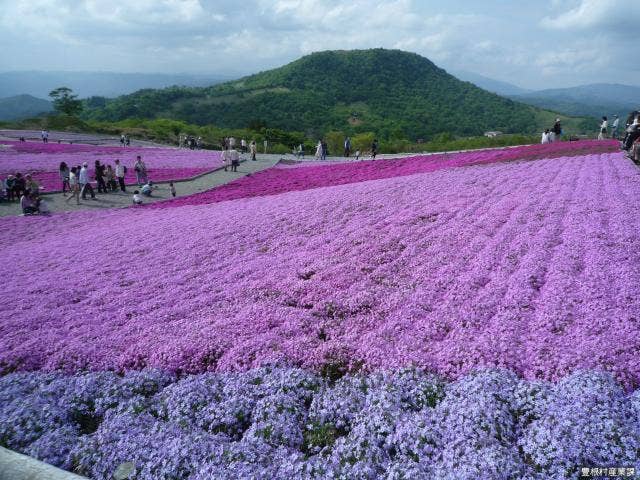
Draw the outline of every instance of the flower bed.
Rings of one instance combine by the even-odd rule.
[[[558,379],[579,368],[606,368],[629,388],[640,383],[640,302],[640,214],[636,206],[640,188],[636,167],[617,153],[513,163],[498,163],[215,204],[162,210],[135,210],[59,215],[48,218],[2,218],[0,238],[8,281],[0,294],[5,318],[0,325],[0,371],[21,370],[136,369],[151,366],[175,372],[241,371],[278,360],[317,371],[367,370],[417,365],[455,379],[479,365],[506,366],[526,378]]]
[[[126,183],[131,184],[137,183],[133,167],[137,155],[141,155],[147,166],[150,179],[157,181],[178,180],[193,177],[222,166],[219,152],[196,150],[186,150],[171,148],[163,148],[100,146],[81,144],[59,144],[53,143],[45,144],[34,142],[15,142],[1,141],[5,148],[0,148],[0,178],[4,179],[9,174],[14,174],[18,171],[24,174],[33,172],[35,179],[39,181],[45,192],[62,190],[58,171],[60,162],[64,161],[71,167],[87,162],[93,179],[93,167],[95,160],[100,160],[102,164],[115,166],[114,160],[119,159],[127,168]]]
[[[611,152],[619,150],[619,142],[610,140],[606,141],[583,140],[576,142],[559,142],[542,145],[521,146],[512,148],[470,151],[460,153],[412,156],[405,158],[336,163],[328,165],[317,165],[317,162],[307,162],[296,166],[288,165],[263,171],[237,180],[205,192],[153,204],[146,208],[172,208],[176,206],[204,204],[257,196],[263,196],[322,187],[431,172],[442,169],[463,166],[520,160],[529,160]]]
[[[572,374],[556,384],[523,381],[507,370],[476,371],[452,383],[415,369],[376,373],[365,376],[345,376],[334,382],[298,369],[277,367],[252,370],[244,373],[192,375],[179,378],[157,371],[130,372],[122,376],[107,371],[72,376],[42,373],[12,374],[0,378],[0,444],[97,480],[112,479],[116,470],[138,480],[267,478],[278,479],[306,478],[473,479],[577,479],[583,467],[613,467],[640,471],[640,391],[625,393],[609,374],[585,371]]]

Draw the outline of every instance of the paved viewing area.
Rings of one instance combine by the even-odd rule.
[[[259,155],[256,161],[245,160],[241,163],[237,172],[226,171],[219,169],[199,176],[190,180],[174,182],[177,196],[184,196],[205,191],[232,181],[236,179],[274,166],[281,157],[277,155]],[[103,194],[96,193],[96,199],[92,200],[88,194],[86,200],[81,199],[79,206],[73,199],[67,202],[68,193],[66,197],[61,193],[44,193],[40,195],[51,212],[82,210],[93,210],[105,208],[119,208],[131,206],[133,193],[138,188],[133,185],[127,185],[127,192],[115,192]],[[151,203],[171,198],[168,182],[158,182],[152,197],[143,197],[144,203]],[[0,216],[17,215],[22,214],[19,202],[0,203]]]

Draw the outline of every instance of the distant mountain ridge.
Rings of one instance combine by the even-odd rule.
[[[503,132],[532,133],[551,125],[554,114],[487,92],[468,82],[461,81],[418,54],[396,50],[370,49],[371,50],[328,51],[313,53],[281,67],[206,88],[168,88],[160,90],[147,89],[111,100],[92,99],[84,118],[92,120],[115,121],[131,118],[172,118],[200,125],[213,124],[219,127],[240,128],[252,125],[262,125],[315,135],[334,130],[350,134],[371,131],[384,138],[402,138],[419,139],[445,132],[461,135],[481,135],[488,130],[499,130]]]
[[[19,71],[15,72],[0,72],[0,94],[5,97],[24,94],[42,98],[46,98],[51,90],[61,86],[71,87],[80,98],[95,96],[114,97],[130,93],[146,88],[163,88],[174,85],[187,86],[207,86],[229,80],[230,76],[218,75],[123,73],[105,72],[52,72],[30,71]]]
[[[0,99],[0,120],[7,121],[19,120],[35,116],[52,111],[53,107],[50,101],[23,94]]]
[[[523,103],[573,116],[587,116],[599,118],[604,115],[609,116],[614,114],[625,115],[631,110],[640,108],[640,87],[621,84],[602,83],[582,85],[571,87],[536,90],[525,89],[507,82],[490,78],[469,71],[452,71],[454,75],[463,80],[471,82],[484,89]]]
[[[510,95],[512,99],[534,105],[543,108],[552,109],[570,115],[585,115],[595,117],[617,115],[626,115],[629,111],[640,108],[640,87],[627,85],[617,84],[599,83],[567,88],[548,89],[516,95]]]
[[[485,90],[503,96],[517,95],[531,93],[533,90],[526,89],[505,81],[493,79],[473,72],[459,70],[454,71],[450,71],[451,74],[464,81],[468,81]]]

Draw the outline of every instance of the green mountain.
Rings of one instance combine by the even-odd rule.
[[[19,120],[25,118],[32,117],[44,113],[52,111],[53,107],[50,101],[34,97],[30,95],[17,95],[0,99],[0,120],[5,121]]]
[[[349,134],[372,132],[382,138],[425,139],[444,132],[460,135],[481,135],[488,130],[497,130],[507,133],[533,133],[551,125],[556,114],[514,101],[483,90],[468,82],[461,81],[418,54],[395,50],[373,49],[367,50],[317,52],[301,58],[285,66],[232,81],[204,88],[171,87],[159,90],[148,89],[114,99],[95,97],[88,99],[84,118],[88,120],[117,121],[129,118],[170,118],[201,125],[212,124],[218,127],[235,128],[266,126],[291,131],[302,131],[310,136],[321,135],[331,131],[340,131]]]

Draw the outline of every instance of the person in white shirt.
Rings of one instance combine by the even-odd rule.
[[[141,196],[139,195],[139,191],[135,189],[134,194],[132,200],[133,204],[134,204],[138,205],[143,203],[143,200]]]
[[[226,171],[228,171],[228,167],[230,166],[230,161],[231,161],[229,152],[230,151],[225,148],[222,152],[221,159],[223,162],[225,172]]]
[[[80,193],[83,200],[86,199],[87,190],[90,194],[92,199],[95,199],[95,193],[90,183],[89,179],[88,164],[84,162],[79,175]]]
[[[617,132],[619,125],[619,119],[617,115],[614,115],[614,120],[612,124],[612,129],[611,136],[613,139],[617,139]]]
[[[148,181],[145,185],[142,186],[140,192],[145,196],[152,197],[153,185],[152,181]]]
[[[230,149],[234,149],[236,140],[234,137],[230,137],[229,140],[229,145]]]
[[[600,130],[598,136],[598,140],[602,140],[606,138],[607,136],[607,131],[608,125],[607,118],[608,117],[604,116],[602,118],[602,122],[600,126]]]
[[[541,142],[542,144],[546,144],[550,143],[550,131],[549,129],[545,129],[545,130],[542,134]]]
[[[231,163],[231,171],[234,172],[238,172],[237,167],[239,166],[240,162],[239,152],[235,149],[231,149],[229,152]]]
[[[118,181],[120,188],[122,192],[126,192],[125,183],[125,168],[122,164],[121,166],[120,160],[116,159],[115,162],[115,175]]]
[[[251,159],[253,161],[257,161],[256,157],[257,151],[257,146],[255,140],[253,140],[250,145]]]
[[[66,198],[66,202],[69,202],[72,198],[76,198],[78,204],[80,204],[79,189],[79,185],[77,175],[77,167],[72,167],[69,174],[69,178],[70,196]]]
[[[242,153],[246,153],[247,151],[247,143],[245,139],[243,137],[241,140],[241,151]]]

